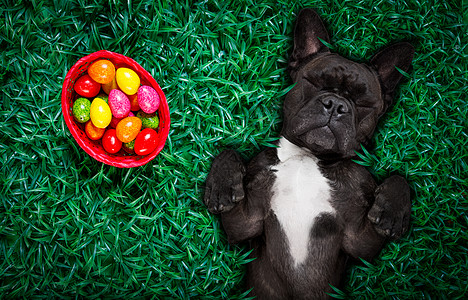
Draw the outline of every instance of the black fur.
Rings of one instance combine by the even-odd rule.
[[[213,160],[212,168],[207,178],[204,201],[210,211],[221,215],[222,223],[230,243],[249,241],[256,259],[249,264],[246,280],[257,299],[324,299],[331,290],[330,285],[340,286],[346,263],[349,258],[371,260],[378,254],[387,240],[400,238],[408,230],[411,207],[408,183],[400,176],[392,176],[378,185],[366,169],[352,161],[356,151],[371,138],[379,118],[391,104],[393,93],[402,76],[394,66],[405,71],[409,69],[414,50],[410,44],[399,43],[382,50],[367,64],[359,64],[332,53],[319,39],[329,42],[328,34],[318,15],[312,9],[304,9],[298,16],[294,37],[295,44],[289,67],[291,77],[296,84],[285,98],[283,113],[284,120],[281,135],[290,142],[309,151],[319,159],[320,172],[331,184],[332,194],[329,202],[337,213],[333,214],[323,213],[315,218],[309,237],[308,256],[304,263],[294,266],[283,231],[270,205],[273,193],[272,188],[276,179],[274,168],[280,161],[275,148],[265,149],[248,163],[244,162],[234,150],[225,150]]]

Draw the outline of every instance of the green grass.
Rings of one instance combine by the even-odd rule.
[[[414,64],[397,93],[395,106],[381,121],[372,144],[358,159],[380,179],[394,172],[405,175],[413,190],[412,228],[404,238],[388,245],[374,262],[349,268],[347,285],[336,293],[337,297],[372,299],[460,299],[468,294],[467,138],[467,38],[461,1],[296,1],[207,1],[161,4],[149,1],[0,1],[0,160],[0,298],[139,298],[243,298],[241,284],[248,253],[245,247],[228,245],[218,218],[209,214],[202,203],[203,185],[214,156],[224,148],[235,148],[247,159],[275,140],[280,129],[282,101],[291,84],[286,68],[295,14],[304,6],[317,8],[331,34],[333,51],[364,62],[387,43],[403,40],[411,41],[416,49]],[[101,164],[88,156],[74,141],[63,120],[60,99],[62,82],[68,70],[80,57],[104,48],[132,57],[151,73],[165,92],[170,106],[172,124],[167,144],[159,156],[146,166],[133,169],[120,169]]]

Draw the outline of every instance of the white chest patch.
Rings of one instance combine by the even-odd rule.
[[[310,232],[316,217],[323,212],[333,213],[334,211],[329,202],[331,191],[328,181],[321,173],[317,164],[317,158],[310,153],[307,149],[299,147],[291,143],[284,138],[281,138],[277,154],[280,162],[271,169],[276,170],[276,179],[273,186],[273,194],[271,202],[271,207],[285,233],[289,247],[290,252],[296,267],[307,259]]]

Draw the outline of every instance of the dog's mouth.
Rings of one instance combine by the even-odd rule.
[[[285,123],[283,129],[283,134],[300,145],[309,149],[317,156],[330,156],[349,157],[355,155],[354,151],[358,149],[356,125],[354,106],[352,102],[338,95],[326,92],[306,102],[289,113],[285,115]]]
[[[327,118],[327,120],[306,124],[302,122],[301,126],[294,126],[293,134],[303,145],[305,147],[311,150],[315,155],[333,155],[337,154],[344,157],[353,156],[357,145],[354,126],[348,122],[337,122],[331,118]]]
[[[313,152],[326,152],[335,150],[336,151],[338,147],[337,144],[337,140],[335,135],[329,126],[326,125],[321,127],[310,130],[307,131],[298,135],[299,139],[305,144],[307,148],[315,151]]]

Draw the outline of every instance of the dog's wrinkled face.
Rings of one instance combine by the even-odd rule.
[[[324,54],[312,60],[298,72],[296,85],[286,97],[284,105],[284,122],[285,126],[283,133],[293,139],[295,143],[308,148],[314,153],[322,156],[335,155],[346,157],[354,155],[354,151],[359,150],[359,145],[372,135],[377,123],[378,116],[383,112],[384,104],[377,74],[365,65],[356,63],[334,54]]]
[[[328,42],[328,35],[318,15],[313,10],[303,10],[299,16],[296,26],[294,40],[295,44],[290,64],[292,77],[296,84],[285,98],[283,111],[284,119],[282,134],[292,142],[300,146],[310,149],[316,156],[326,159],[336,159],[352,157],[360,148],[360,144],[365,143],[370,139],[377,124],[378,119],[390,104],[393,90],[402,76],[395,67],[396,66],[406,71],[409,67],[412,59],[413,51],[411,45],[404,43],[389,47],[379,53],[367,64],[363,64],[351,61],[331,52],[318,38]]]

